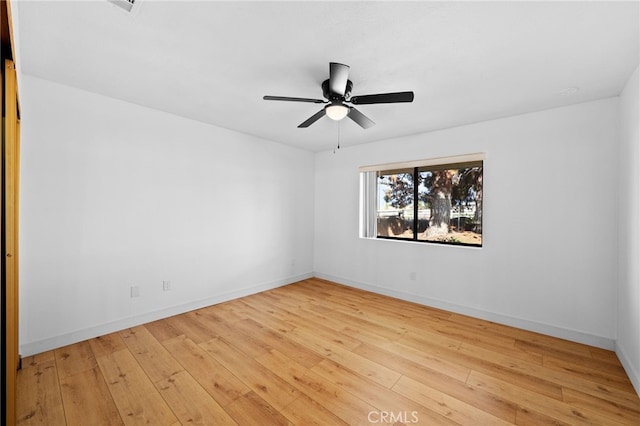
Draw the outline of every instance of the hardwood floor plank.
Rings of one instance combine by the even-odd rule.
[[[49,351],[22,358],[22,364],[23,368],[34,367],[40,364],[46,363],[50,361],[55,362],[55,354],[53,350]]]
[[[427,349],[419,350],[402,344],[398,342],[395,342],[381,346],[385,349],[389,351],[433,370],[438,371],[451,377],[457,380],[464,381],[469,374],[470,368],[463,364],[456,363],[455,358],[458,351],[450,350],[434,346]]]
[[[594,396],[612,400],[617,403],[633,407],[638,403],[638,396],[632,388],[622,389],[618,386],[608,386],[607,384],[595,382],[577,372],[576,373],[569,371],[541,366],[503,356],[499,353],[464,344],[459,351],[467,354],[475,359],[475,364],[471,368],[557,399],[562,399],[562,387],[577,389]]]
[[[309,308],[317,310],[323,306],[325,310],[329,304],[331,315],[335,315],[340,317],[349,319],[351,321],[357,320],[362,321],[363,325],[377,329],[386,329],[395,334],[404,334],[406,331],[406,324],[389,320],[379,313],[374,311],[363,306],[359,307],[355,304],[350,304],[338,303],[339,298],[334,298],[335,303],[331,303],[331,300],[311,303]]]
[[[452,350],[458,350],[463,341],[458,339],[455,339],[425,330],[421,330],[417,332],[413,330],[409,330],[400,338],[395,341],[405,345],[413,347],[419,350],[436,346],[439,346],[445,349]]]
[[[470,344],[464,343],[458,351],[464,358],[460,358],[472,369],[490,375],[520,386],[538,393],[558,400],[562,400],[562,383],[557,382],[557,376],[545,374],[549,371],[544,366],[503,355],[502,353],[480,347]]]
[[[589,378],[587,380],[610,387],[613,387],[623,391],[632,391],[633,387],[630,381],[626,375],[622,376],[618,374],[586,366],[578,360],[576,363],[551,357],[545,357],[543,363],[545,367],[566,372],[570,374],[578,374],[582,377]]]
[[[267,302],[262,301],[259,306],[267,307],[269,313],[275,315],[277,313],[282,320],[292,325],[296,328],[312,332],[325,340],[330,341],[347,349],[351,350],[360,344],[361,342],[335,329],[325,326],[323,321],[311,321],[307,315],[302,316],[284,309],[274,306]],[[259,297],[262,295],[256,295]]]
[[[317,278],[312,278],[296,284],[297,288],[308,288],[313,285],[316,288],[327,288],[331,287],[339,290],[343,292],[358,296],[367,301],[373,300],[378,302],[387,309],[392,311],[410,313],[413,318],[421,318],[444,319],[450,318],[453,314],[450,312],[412,302],[383,295],[363,290],[350,287],[329,281]]]
[[[333,330],[319,323],[315,323],[308,320],[305,321],[302,319],[291,323],[295,325],[295,331],[303,331],[307,334],[314,334],[317,338],[339,346],[348,351],[350,351],[361,344],[361,341],[340,331]]]
[[[173,356],[198,382],[220,405],[224,407],[251,390],[247,386],[215,359],[208,354],[205,350],[183,335],[172,339],[165,340],[163,344]]]
[[[60,348],[55,350],[56,364],[59,378],[63,378],[86,371],[93,369],[97,366],[90,344],[86,341],[82,342]]]
[[[521,426],[569,426],[570,424],[561,421],[533,410],[527,408],[519,407],[516,416],[516,425]]]
[[[622,422],[627,422],[630,424],[636,424],[640,425],[640,403],[634,407],[630,407],[602,398],[593,396],[577,390],[566,388],[563,391],[564,401],[572,406],[582,409],[590,410],[597,409],[598,412],[609,413],[615,419]]]
[[[623,424],[610,416],[606,413],[596,412],[580,409],[532,391],[522,388],[518,386],[472,370],[467,383],[475,387],[484,389],[495,394],[506,395],[516,403],[528,409],[542,413],[554,419],[571,424],[587,424],[609,426],[619,424]]]
[[[235,301],[234,307],[249,318],[253,319],[274,329],[279,330],[287,330],[293,328],[290,324],[280,318],[279,314],[279,310],[273,310],[265,306],[258,308],[254,307],[257,305],[260,306],[258,302],[252,302],[250,298],[243,298]]]
[[[327,291],[328,296],[315,302],[323,304],[330,303],[337,309],[347,313],[351,312],[374,323],[381,323],[399,330],[406,330],[413,320],[412,314],[399,307],[390,306],[389,298],[384,299],[376,298],[367,293],[363,294],[350,292],[342,288],[336,288]],[[347,308],[345,311],[337,306]],[[435,321],[431,318],[430,321]]]
[[[183,371],[183,368],[155,338],[144,326],[138,326],[121,331],[120,334],[128,348],[153,383],[166,379],[179,372]]]
[[[227,322],[232,324],[239,320],[243,320],[249,318],[248,316],[237,309],[234,305],[234,300],[226,302],[200,309],[201,313],[205,313],[210,310],[223,318]]]
[[[543,346],[538,344],[516,340],[516,348],[532,353],[539,354],[547,360],[557,360],[566,362],[600,372],[605,376],[616,378],[628,383],[628,378],[624,370],[620,364],[614,364],[594,358],[590,355],[578,355],[574,353],[565,351],[554,347]]]
[[[335,317],[330,309],[328,309],[323,312],[318,311],[317,307],[309,306],[302,306],[297,312],[301,318],[311,324],[321,324],[325,327],[347,335],[353,337],[352,335],[344,332],[345,324],[349,324],[339,318]],[[394,333],[392,338],[397,338],[403,334]],[[385,333],[384,330],[382,333],[376,335],[384,337]],[[370,332],[370,330],[364,330],[358,327],[358,330]],[[356,336],[357,341],[359,340]]]
[[[420,404],[457,423],[463,425],[507,425],[512,424],[515,420],[515,416],[509,421],[505,421],[471,405],[463,402],[446,394],[407,377],[404,376],[394,385],[393,390]]]
[[[385,337],[391,340],[396,340],[404,335],[405,331],[392,328],[382,324],[376,324],[363,318],[353,315],[346,314],[325,305],[319,304],[310,304],[309,309],[321,314],[329,315],[336,320],[341,322],[343,324],[349,324],[360,329],[370,331]]]
[[[107,426],[123,424],[122,420],[99,368],[97,364],[93,369],[80,372],[70,376],[60,378],[60,384],[66,420],[69,425],[103,425]]]
[[[277,410],[281,410],[300,396],[299,391],[272,372],[264,367],[253,359],[238,350],[221,338],[215,338],[200,345],[204,349],[223,365],[259,396],[266,401]]]
[[[396,370],[405,376],[410,377],[420,382],[485,411],[504,420],[509,420],[514,418],[517,406],[503,397],[490,394],[481,390],[474,389],[464,383],[438,371],[427,368],[423,365],[405,358],[395,353],[389,352],[374,345],[363,345],[355,350],[359,354],[378,363],[393,365]]]
[[[298,293],[293,294],[289,291],[285,290],[284,293],[278,292],[289,287],[285,286],[259,293],[261,297],[275,305],[284,307],[293,312],[299,311],[301,309],[308,303],[307,299]]]
[[[454,424],[455,420],[440,405],[434,410],[434,404],[430,407],[406,397],[395,389],[397,382],[391,390],[369,380],[341,365],[329,360],[325,360],[310,370],[323,377],[343,389],[377,408],[378,412],[370,417],[379,417],[378,413],[393,413],[395,418],[410,419],[414,422],[429,424]],[[398,382],[402,380],[401,376]]]
[[[235,323],[234,327],[247,335],[251,335],[266,343],[270,347],[278,350],[295,361],[308,368],[320,362],[323,358],[315,352],[300,344],[286,337],[285,333],[278,332],[260,324],[251,319],[247,319]]]
[[[355,350],[363,356],[381,363],[393,363],[394,368],[405,376],[410,377],[422,383],[478,408],[504,420],[509,420],[514,418],[517,406],[511,402],[502,398],[481,390],[474,389],[463,381],[457,380],[438,371],[429,369],[418,363],[406,359],[378,347],[369,345],[364,345]]]
[[[229,414],[235,421],[239,425],[258,425],[289,426],[293,424],[276,409],[255,393],[252,391],[243,395],[225,408]]]
[[[620,361],[617,356],[616,353],[610,350],[594,347],[589,347],[592,358],[597,359],[603,362],[606,362],[613,365],[620,365]]]
[[[376,363],[326,340],[321,340],[310,332],[300,329],[296,329],[286,334],[292,339],[310,348],[319,354],[354,370],[375,382],[389,388],[399,379],[400,373],[392,370],[380,364]]]
[[[97,358],[126,348],[126,346],[118,333],[112,333],[106,335],[95,338],[88,341],[91,347],[94,357]]]
[[[325,408],[320,404],[305,394],[302,395],[282,410],[282,414],[289,419],[296,425],[315,426],[325,426],[329,425],[338,426],[348,426],[349,424],[338,417]]]
[[[295,387],[329,411],[350,425],[363,424],[368,424],[367,416],[372,412],[378,412],[377,408],[335,385],[327,380],[296,363],[276,350],[272,350],[256,359],[259,363]]]
[[[519,340],[542,346],[552,347],[581,356],[591,356],[591,347],[586,345],[550,336],[506,326],[500,325],[503,328],[511,335]]]
[[[250,296],[214,305],[25,358],[18,374],[18,400],[19,425],[43,424],[47,425],[144,424],[177,426],[181,424],[370,425],[390,424],[469,425],[640,425],[640,399],[614,352],[437,309],[313,278]]]
[[[537,353],[533,353],[514,345],[515,340],[508,339],[512,343],[508,345],[500,344],[495,344],[495,339],[475,339],[471,340],[463,337],[455,338],[445,335],[428,331],[423,331],[417,332],[411,328],[402,338],[397,340],[397,342],[420,350],[428,350],[435,345],[448,349],[459,350],[463,343],[471,344],[489,350],[496,351],[514,358],[523,360],[541,365],[543,361],[543,356]]]
[[[139,425],[148,424],[161,426],[173,424],[178,420],[161,396],[149,378],[142,369],[132,354],[127,350],[123,350],[97,358],[97,361],[116,406],[125,425]]]
[[[451,324],[451,320],[447,320],[438,328],[438,332],[448,337],[479,346],[489,346],[492,348],[501,348],[509,350],[514,348],[515,340],[513,337],[502,334],[502,335],[496,332],[478,327],[472,328],[463,325]]]
[[[227,413],[198,383],[189,373],[183,371],[173,375],[167,379],[163,379],[155,384],[164,399],[182,424],[197,425],[207,426],[208,425],[232,425],[236,423]]]
[[[382,345],[398,341],[401,336],[393,339],[388,338],[382,335],[376,333],[369,330],[366,330],[341,323],[341,324],[345,325],[340,330],[341,332],[357,339],[361,342],[373,345]]]
[[[44,425],[66,425],[65,418],[55,361],[49,360],[36,363],[36,365],[18,370],[18,380],[19,388],[17,394],[17,420],[19,426]]]
[[[169,320],[168,322],[167,318],[163,319],[144,324],[144,327],[160,342],[182,335],[183,333],[172,325]]]
[[[170,326],[186,336],[197,344],[207,341],[216,336],[216,333],[200,321],[198,319],[199,314],[192,312],[187,312],[187,313],[171,317],[166,319]]]
[[[197,319],[214,333],[214,337],[222,337],[236,348],[246,355],[252,358],[268,352],[270,348],[267,343],[250,334],[243,333],[236,325],[237,323],[232,324],[227,322],[218,316],[210,314],[201,314],[196,312]]]

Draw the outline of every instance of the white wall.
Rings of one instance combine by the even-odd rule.
[[[21,215],[21,352],[24,356],[136,324],[302,279],[311,275],[312,267],[314,157],[311,153],[24,75],[21,81],[22,124]],[[132,284],[140,287],[140,298],[129,298]],[[162,280],[170,280],[173,291],[162,292]]]
[[[316,154],[315,235],[315,272],[320,277],[422,303],[607,348],[614,348],[617,269],[617,126],[618,98],[611,98],[598,101],[349,148]],[[358,166],[463,154],[485,151],[483,249],[358,238]],[[410,272],[416,272],[416,281],[410,280]]]
[[[640,280],[639,261],[640,151],[638,131],[638,70],[620,97],[429,133],[315,154],[23,75],[21,81],[22,126],[21,215],[21,352],[23,356],[187,310],[316,275],[366,289],[607,348],[615,347],[637,389],[640,369]],[[484,248],[480,249],[358,239],[358,166],[469,153],[485,152]],[[142,297],[131,299],[129,286],[139,285]],[[162,280],[171,280],[173,291],[162,293]]]
[[[636,389],[640,395],[640,170],[640,143],[639,72],[637,68],[630,78],[620,97],[620,139],[621,143],[620,158],[619,247],[620,256],[619,271],[619,284],[616,351]]]

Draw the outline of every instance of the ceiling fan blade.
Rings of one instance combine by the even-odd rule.
[[[318,112],[302,123],[297,127],[300,128],[306,128],[310,126],[310,125],[314,123],[325,115],[325,110],[323,109]]]
[[[316,103],[325,103],[327,102],[319,99],[303,98],[293,97],[273,96],[266,95],[268,96],[263,96],[263,100],[287,101],[303,102]]]
[[[366,95],[358,96],[354,96],[350,98],[349,102],[356,105],[370,104],[391,103],[395,103],[412,102],[414,99],[414,94],[411,90],[406,92],[401,92],[378,94]]]
[[[330,73],[329,84],[330,92],[337,95],[341,96],[341,97],[345,95],[350,67],[346,65],[332,62],[330,65]]]
[[[350,110],[348,114],[349,118],[350,118],[364,129],[367,129],[375,125],[375,122],[374,122],[359,111],[355,107],[350,107]]]

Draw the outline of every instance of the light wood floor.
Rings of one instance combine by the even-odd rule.
[[[275,425],[440,424],[489,425],[640,424],[640,400],[614,353],[612,352],[405,302],[312,278],[299,283],[161,320],[26,358],[19,373],[18,406],[19,424],[74,425],[148,424],[153,425],[204,424]]]

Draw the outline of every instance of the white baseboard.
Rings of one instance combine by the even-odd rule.
[[[636,390],[640,389],[640,377],[626,357],[622,348],[617,347],[614,339],[589,334],[546,324],[494,313],[454,304],[413,294],[367,284],[322,273],[306,273],[275,281],[261,284],[220,294],[204,299],[134,316],[40,340],[26,343],[20,346],[20,350],[23,357],[40,353],[149,322],[224,302],[286,285],[312,277],[316,277],[360,289],[465,315],[577,342],[610,350],[615,350],[632,381]]]
[[[316,272],[314,275],[319,278],[356,288],[436,308],[493,322],[576,342],[610,350],[615,350],[615,340],[613,339],[537,322],[481,310],[409,293],[390,289]]]
[[[615,351],[623,367],[636,391],[636,392],[640,397],[640,372],[636,370],[635,364],[633,364],[622,346],[620,346],[616,341]]]
[[[178,305],[156,311],[146,313],[75,331],[37,341],[30,342],[20,345],[21,356],[25,357],[61,347],[132,327],[194,310],[279,287],[313,277],[313,273],[306,273],[270,282],[265,283],[220,294],[204,299]]]

